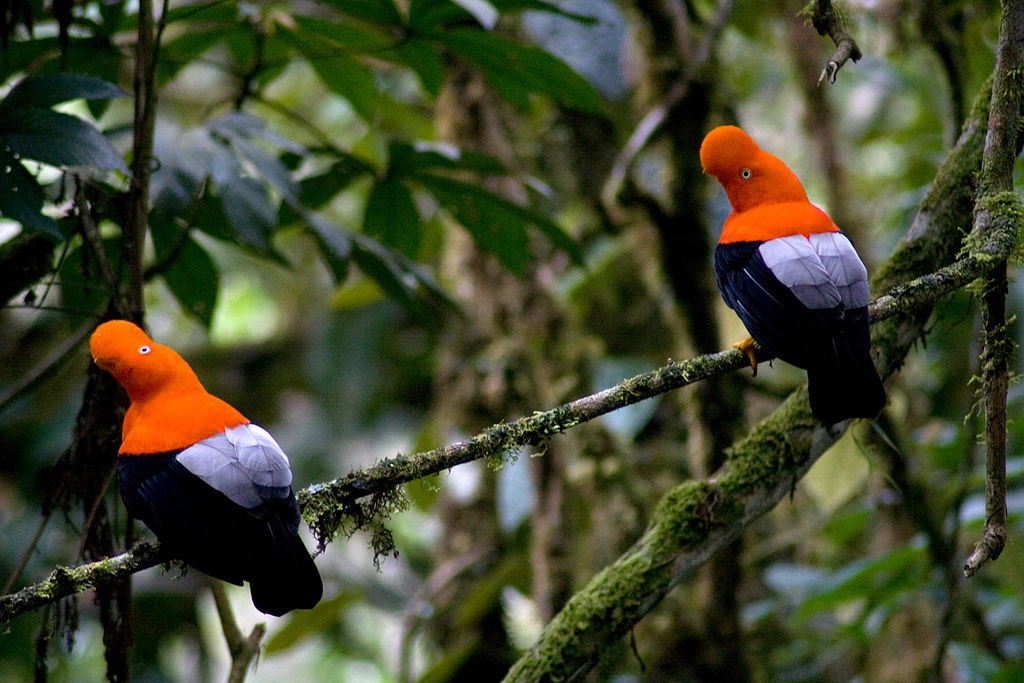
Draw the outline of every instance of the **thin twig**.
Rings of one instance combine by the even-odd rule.
[[[0,412],[4,411],[8,404],[33,386],[66,359],[91,332],[95,328],[95,324],[92,320],[88,320],[62,341],[59,346],[20,377],[5,391],[0,396]]]
[[[721,0],[710,22],[705,29],[705,35],[694,55],[692,63],[684,65],[686,69],[685,75],[675,83],[665,98],[643,116],[620,151],[615,160],[602,189],[601,200],[606,210],[613,211],[617,204],[617,198],[635,161],[662,129],[672,111],[689,93],[694,79],[702,73],[712,57],[714,48],[732,13],[734,0]]]
[[[241,683],[245,678],[251,664],[258,656],[261,641],[266,631],[266,625],[262,622],[255,624],[248,637],[244,636],[236,620],[223,582],[211,578],[208,582],[213,597],[232,663],[227,679],[227,683]]]

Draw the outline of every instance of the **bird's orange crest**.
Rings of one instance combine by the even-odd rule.
[[[720,242],[759,241],[790,235],[837,231],[838,228],[822,210],[810,203],[799,179],[781,160],[760,148],[752,138],[737,126],[720,126],[708,133],[701,146],[700,157],[704,172],[716,176],[725,191],[733,209],[724,226]]]
[[[248,423],[247,419],[233,407],[207,392],[187,362],[171,348],[155,342],[138,326],[126,320],[113,320],[99,326],[90,339],[91,354],[98,366],[111,373],[129,394],[131,405],[125,416],[120,453],[125,454],[141,454],[167,452],[184,448],[230,427]]]

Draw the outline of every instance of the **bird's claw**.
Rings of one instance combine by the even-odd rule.
[[[752,372],[752,376],[756,377],[758,366],[756,355],[756,343],[753,337],[748,337],[731,345],[732,347],[741,351],[747,356]]]

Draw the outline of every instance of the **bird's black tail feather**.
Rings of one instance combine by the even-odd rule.
[[[853,341],[843,334],[833,338],[830,352],[823,355],[819,362],[808,369],[809,396],[812,413],[825,424],[831,425],[850,418],[875,418],[886,404],[886,393],[869,353],[867,345],[861,340]]]
[[[268,545],[273,554],[255,559],[253,573],[249,578],[252,601],[256,608],[263,613],[280,616],[294,609],[312,609],[320,600],[323,593],[322,580],[311,556],[297,533],[281,524],[268,523],[274,541]]]

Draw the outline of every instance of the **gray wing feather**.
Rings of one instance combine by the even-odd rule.
[[[865,306],[869,303],[870,295],[866,268],[849,239],[842,232],[812,234],[810,240],[813,247],[830,276],[831,280],[836,284],[843,304],[846,309],[853,309]]]
[[[236,503],[247,508],[253,508],[270,499],[285,498],[289,495],[292,477],[287,456],[270,434],[260,427],[251,423],[232,428],[203,440],[182,451],[176,458],[189,471]]]
[[[832,309],[837,308],[842,302],[841,293],[811,242],[804,235],[793,235],[765,241],[757,250],[765,264],[780,282],[784,285],[808,308],[813,310]]]

